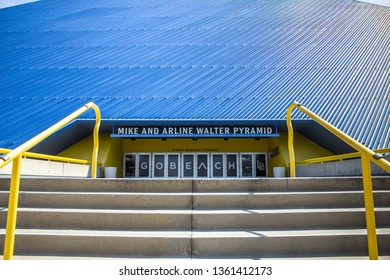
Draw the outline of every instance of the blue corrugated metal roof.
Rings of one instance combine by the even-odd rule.
[[[202,0],[153,0],[149,1],[125,0],[98,1],[92,0],[43,0],[38,2],[0,10],[0,101],[2,109],[0,116],[0,147],[12,147],[31,137],[85,103],[92,101],[101,107],[103,118],[110,120],[242,120],[255,121],[284,120],[286,107],[293,101],[299,101],[373,149],[390,145],[390,8],[349,0],[281,0],[277,1],[229,0],[206,1]],[[305,117],[297,114],[293,117],[297,120]]]

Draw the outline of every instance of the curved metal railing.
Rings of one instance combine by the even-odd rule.
[[[368,244],[369,258],[372,259],[378,259],[378,254],[375,219],[374,204],[372,186],[371,170],[370,161],[379,166],[387,172],[390,173],[390,162],[385,159],[383,155],[376,153],[354,139],[339,129],[329,123],[299,103],[295,102],[288,106],[286,118],[288,130],[288,144],[290,167],[290,177],[296,177],[295,163],[296,165],[293,143],[293,128],[291,118],[292,110],[295,108],[304,113],[323,127],[348,144],[359,152],[362,160],[362,171],[364,191],[364,195],[366,218]]]
[[[10,260],[13,258],[15,237],[18,201],[19,192],[22,155],[30,149],[68,124],[89,109],[93,109],[95,112],[96,121],[93,133],[94,144],[92,154],[91,178],[96,178],[97,170],[97,158],[99,146],[98,136],[101,118],[100,110],[94,103],[90,102],[44,131],[18,147],[5,154],[0,155],[0,168],[13,161],[10,189],[6,231],[3,260]]]

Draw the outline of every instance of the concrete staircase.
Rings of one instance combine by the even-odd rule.
[[[367,242],[361,178],[320,178],[229,180],[182,180],[68,179],[22,178],[20,193],[15,255],[40,256],[133,257],[216,258],[269,258],[367,256]],[[380,256],[390,256],[390,177],[376,177],[374,181],[377,230]],[[0,253],[3,249],[8,197],[9,179],[0,177]]]

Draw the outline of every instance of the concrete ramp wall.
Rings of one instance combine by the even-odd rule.
[[[361,165],[361,158],[357,159],[353,159],[334,162],[320,163],[316,164],[302,165],[296,165],[296,173],[297,177],[323,177],[346,176],[362,176]],[[389,175],[388,173],[373,163],[371,163],[371,169],[373,175]],[[390,156],[386,156],[385,158],[390,161]]]

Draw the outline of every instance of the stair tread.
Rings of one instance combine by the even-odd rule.
[[[271,191],[263,192],[259,191],[253,192],[244,192],[246,191],[238,192],[195,192],[194,195],[203,196],[210,196],[227,195],[231,196],[250,195],[262,195],[266,196],[279,195],[307,195],[330,194],[340,194],[344,193],[349,194],[362,194],[365,192],[362,190],[349,190],[327,191],[303,191],[285,190],[287,191],[269,192]],[[390,193],[390,190],[373,190],[373,193]]]
[[[87,192],[65,191],[25,191],[21,190],[18,194],[39,194],[46,195],[44,194],[57,195],[72,195],[76,196],[85,195],[98,195],[96,196],[102,195],[107,196],[105,195],[111,196],[109,195],[116,196],[190,196],[194,193],[188,192],[119,192],[111,191],[101,192],[93,191]],[[0,193],[7,193],[10,191],[0,191]]]
[[[208,210],[209,209],[197,209],[192,211],[196,214],[254,214],[263,214],[284,213],[327,213],[334,212],[332,213],[341,212],[363,212],[366,210],[363,208],[302,208],[304,209],[298,208],[287,208],[283,209],[215,209],[217,210],[212,209]],[[390,211],[390,207],[379,207],[374,209],[376,211]]]
[[[284,213],[322,213],[351,212],[364,212],[365,208],[297,208],[275,209],[191,209],[163,209],[165,210],[157,209],[89,209],[49,208],[30,208],[25,207],[21,208],[18,208],[18,212],[34,212],[69,213],[96,213],[141,214],[261,214]],[[390,211],[390,207],[376,207],[374,211]],[[2,208],[0,212],[7,211],[7,208]]]
[[[305,236],[324,236],[347,235],[367,235],[366,229],[330,229],[286,230],[208,230],[185,230],[173,231],[151,230],[143,231],[145,230],[74,230],[52,229],[16,229],[16,235],[57,235],[80,236],[94,236],[105,237],[109,236],[124,237],[143,237],[182,238],[243,238],[266,237],[282,237]],[[377,228],[377,235],[390,235],[390,228]],[[0,235],[5,235],[5,230],[0,228]]]
[[[188,191],[225,191],[229,190],[238,191],[250,191],[257,190],[266,192],[269,191],[283,191],[300,190],[304,191],[341,190],[362,190],[362,177],[330,177],[282,178],[268,178],[256,179],[258,178],[232,180],[224,179],[166,179],[152,180],[138,179],[130,180],[126,178],[119,178],[111,180],[103,178],[96,179],[84,178],[67,178],[23,176],[21,190],[46,190],[53,191],[57,190],[92,191],[112,191],[125,192],[129,191],[138,192],[150,191],[154,192],[169,191],[173,192]],[[374,189],[388,189],[387,181],[389,180],[389,176],[372,176]],[[4,177],[0,177],[0,190],[9,190],[9,176]]]
[[[51,208],[18,208],[18,212],[31,212],[54,213],[100,213],[105,214],[103,213],[122,214],[162,214],[160,215],[167,214],[186,214],[190,215],[192,211],[190,209],[186,210],[176,209],[165,210],[157,209],[80,209],[58,208],[59,209]],[[1,209],[0,211],[5,211],[8,209]]]
[[[51,229],[16,229],[16,235],[55,235],[78,236],[85,236],[108,237],[148,237],[159,238],[157,237],[166,238],[190,238],[192,233],[192,232],[187,230],[179,231],[168,231],[146,230],[142,231],[138,230],[85,230]],[[5,230],[0,228],[0,235],[5,234]]]
[[[290,230],[282,229],[284,230],[252,230],[230,231],[205,231],[201,230],[197,231],[193,231],[193,238],[203,238],[216,237],[220,238],[239,237],[245,237],[249,238],[258,237],[281,237],[304,236],[324,236],[347,235],[367,235],[367,229],[320,229],[312,230],[314,229],[302,230],[303,229],[295,230],[288,229]],[[377,235],[390,235],[390,228],[377,228]]]
[[[73,256],[57,254],[55,255],[22,255],[16,254],[13,256],[13,260],[59,260],[57,261],[72,260],[117,260],[122,258],[128,260],[143,260],[147,259],[148,262],[153,261],[157,261],[166,260],[166,256],[157,257],[141,256],[122,256],[118,255],[104,256],[95,255],[83,256]],[[277,260],[275,261],[284,260],[302,260],[300,261],[312,260],[369,260],[369,256],[353,255],[344,256],[334,255],[327,255],[323,256],[283,256],[265,257],[261,257],[261,260]],[[191,256],[185,257],[180,256],[176,257],[170,257],[170,260],[210,260],[210,257],[195,256]],[[240,261],[248,259],[253,261],[253,257],[233,257],[229,256],[225,257],[221,256],[218,256],[218,259],[228,260],[230,261],[235,260]],[[380,255],[378,260],[390,260],[390,255]],[[0,260],[3,257],[0,253]]]
[[[130,192],[106,191],[102,192],[94,191],[40,191],[41,190],[31,191],[32,190],[24,191],[22,190],[18,193],[23,194],[39,194],[46,195],[44,194],[67,195],[106,195],[129,196],[192,196],[214,196],[227,195],[231,196],[254,195],[261,195],[265,196],[280,195],[302,195],[335,194],[363,194],[363,190],[351,190],[317,191],[297,191],[291,190],[271,192],[272,191],[237,191],[231,192],[227,191],[215,192],[151,192]],[[390,190],[373,190],[373,193],[390,193]],[[10,192],[8,191],[0,190],[0,194],[4,194]]]

